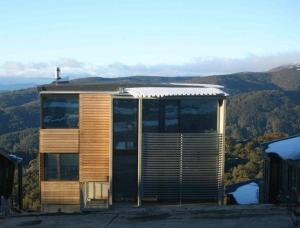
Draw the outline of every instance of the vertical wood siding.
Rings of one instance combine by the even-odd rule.
[[[111,96],[107,94],[87,93],[89,94],[80,94],[80,164],[80,182],[97,181],[107,182],[109,174],[109,161],[111,126]]]

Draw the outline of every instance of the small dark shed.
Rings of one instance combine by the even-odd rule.
[[[264,144],[265,148],[265,158],[264,179],[265,185],[264,190],[264,194],[265,202],[272,203],[296,203],[300,202],[300,135],[297,135],[269,142]]]
[[[13,191],[15,172],[17,170],[18,172],[18,204],[20,209],[22,209],[22,159],[13,155],[8,155],[7,153],[1,152],[0,153],[0,199],[4,198],[4,200],[8,200],[12,195]]]

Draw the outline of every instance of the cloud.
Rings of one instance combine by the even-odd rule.
[[[0,64],[0,76],[44,77],[54,77],[54,73],[57,66],[61,67],[63,77],[64,76],[68,76],[72,78],[76,77],[91,76],[113,77],[124,76],[141,75],[164,76],[197,76],[217,74],[224,74],[238,72],[257,71],[266,71],[272,68],[288,64],[296,64],[300,63],[300,52],[294,52],[292,53],[281,53],[270,55],[258,56],[260,55],[249,55],[243,58],[232,58],[210,57],[196,57],[189,62],[178,65],[166,64],[148,65],[144,64],[128,65],[121,63],[114,63],[107,65],[94,64],[81,62],[75,59],[69,58],[65,58],[50,62],[34,62],[30,63],[14,62],[10,61]]]

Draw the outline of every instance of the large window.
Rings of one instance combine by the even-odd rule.
[[[114,148],[116,150],[135,150],[137,147],[137,127],[138,101],[134,99],[114,99],[113,104],[113,116]]]
[[[207,132],[217,132],[217,118],[218,104],[217,100],[191,99],[179,99],[181,100],[171,99],[167,100],[145,99],[143,102],[143,132],[189,132],[191,133],[196,132],[200,133]]]
[[[159,109],[159,100],[155,99],[153,100],[143,100],[143,127],[143,131],[146,132],[159,132],[160,122],[159,114],[160,116]]]
[[[78,99],[78,95],[66,94],[61,95],[47,95],[42,98],[42,128],[78,128],[78,116],[79,110]]]
[[[113,102],[113,200],[116,202],[124,201],[131,202],[136,202],[137,192],[137,143],[138,135],[137,137],[138,125],[138,100],[134,99],[114,99]]]
[[[54,153],[48,153],[44,154],[44,163],[45,175],[44,179],[47,181],[48,180],[78,180],[79,178],[79,154],[73,154],[65,153],[67,154],[62,153],[58,154]]]
[[[217,129],[217,108],[218,102],[215,100],[196,100],[198,99],[185,100],[185,99],[180,101],[180,127],[182,132],[215,132]]]

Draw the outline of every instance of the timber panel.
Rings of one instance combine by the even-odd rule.
[[[78,153],[79,151],[79,130],[77,129],[41,129],[40,132],[40,153]]]
[[[109,174],[109,161],[111,126],[111,96],[108,94],[91,93],[87,94],[80,94],[80,182],[97,181],[107,182]]]
[[[40,181],[44,180],[45,171],[44,164],[44,155],[45,154],[41,153],[39,155],[39,175]]]
[[[73,181],[41,181],[41,200],[42,204],[79,204],[80,202],[80,191],[79,182]]]

